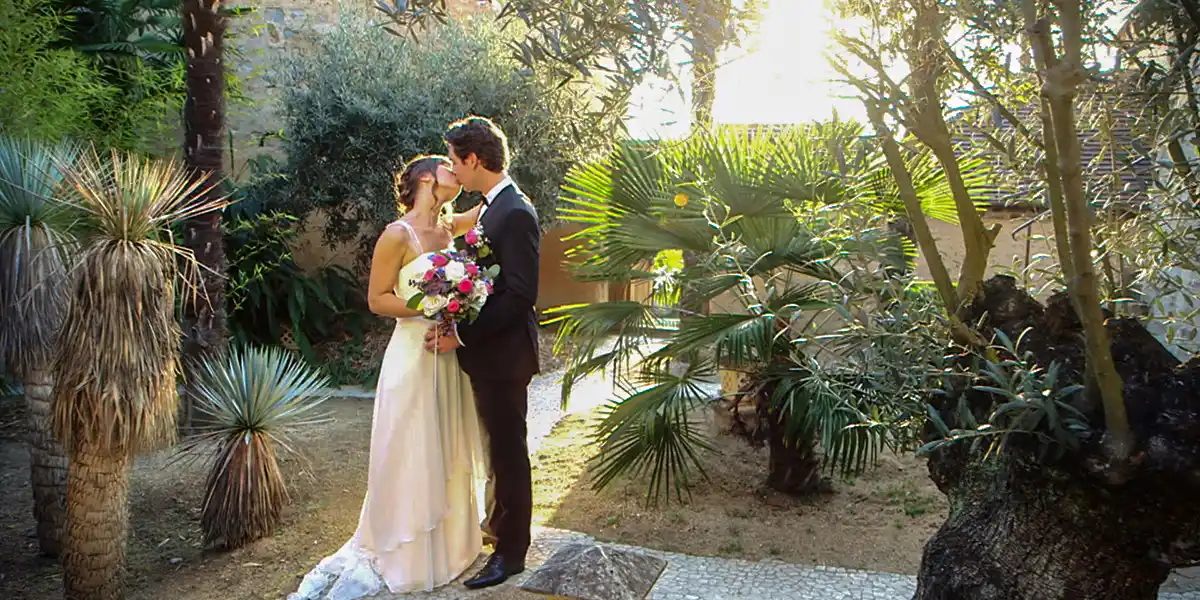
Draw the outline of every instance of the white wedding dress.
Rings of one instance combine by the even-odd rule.
[[[382,362],[374,406],[367,490],[356,532],[340,550],[320,562],[303,580],[298,591],[288,596],[288,600],[353,600],[388,590],[393,593],[428,591],[453,581],[477,560],[482,548],[483,491],[486,479],[480,429],[469,380],[460,369],[454,352],[436,356],[422,347],[431,321],[417,317],[398,320]],[[432,266],[425,252],[402,268],[395,294],[404,299],[417,292],[409,282]]]

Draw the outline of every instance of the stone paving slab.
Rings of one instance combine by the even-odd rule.
[[[668,560],[668,566],[648,596],[648,600],[910,600],[915,592],[915,576],[862,571],[829,567],[797,565],[774,560],[752,561],[711,557],[699,557],[613,544],[618,548],[642,552]],[[489,590],[469,591],[456,582],[430,593],[380,596],[380,600],[528,600],[546,598],[517,588],[531,572],[559,547],[571,543],[595,542],[592,537],[580,533],[548,528],[537,528],[527,564],[529,569],[506,584]],[[1200,600],[1200,591],[1159,593],[1159,600]],[[472,574],[477,565],[466,573]]]

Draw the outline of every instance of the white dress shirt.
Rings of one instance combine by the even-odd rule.
[[[492,203],[498,195],[501,192],[507,187],[514,184],[513,180],[506,174],[500,182],[499,182],[490,190],[485,195],[484,207],[481,209],[476,223],[481,222],[483,216]]]

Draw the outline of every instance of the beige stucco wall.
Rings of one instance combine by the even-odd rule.
[[[989,257],[989,275],[1005,272],[1015,264],[1023,264],[1030,256],[1047,255],[1041,264],[1043,268],[1047,267],[1046,261],[1054,261],[1056,257],[1051,237],[1053,228],[1048,217],[1039,220],[1029,227],[1014,236],[1015,230],[1030,220],[1033,215],[990,212],[984,217],[985,227],[1000,225],[1001,229]],[[940,252],[952,277],[957,277],[965,254],[961,231],[958,226],[932,220],[930,227],[935,238]],[[922,255],[918,264],[918,276],[923,279],[931,279],[928,262]],[[1042,281],[1041,277],[1031,272],[1029,277],[1037,277],[1034,281]],[[1030,244],[1027,250],[1026,241]]]

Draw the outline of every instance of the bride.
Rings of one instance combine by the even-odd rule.
[[[377,240],[372,261],[368,297],[371,311],[398,321],[383,359],[375,397],[367,490],[356,532],[340,550],[321,561],[287,600],[349,600],[389,590],[394,593],[431,590],[454,580],[479,557],[482,545],[481,524],[483,508],[479,499],[485,475],[480,430],[469,380],[460,370],[455,353],[434,354],[423,350],[424,336],[430,324],[419,311],[407,308],[407,301],[416,291],[409,281],[430,268],[429,251],[450,248],[453,239],[474,227],[480,208],[452,217],[446,208],[462,189],[444,156],[420,156],[409,162],[397,178],[396,193],[403,217],[389,225]],[[434,373],[438,378],[435,395]]]

